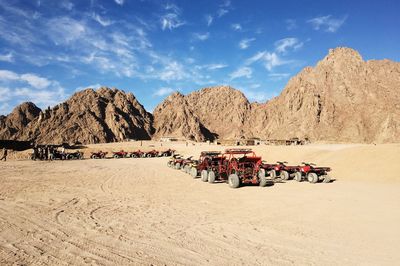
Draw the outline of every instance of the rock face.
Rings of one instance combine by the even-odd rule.
[[[95,91],[90,88],[74,94],[69,100],[54,107],[41,112],[23,128],[11,135],[11,139],[26,140],[34,140],[38,143],[91,143],[121,141],[128,139],[150,139],[153,130],[152,125],[152,115],[146,111],[131,93],[127,94],[117,89],[101,88]],[[3,134],[1,138],[5,138]],[[6,119],[9,119],[10,114]]]
[[[15,107],[13,111],[7,116],[0,116],[0,133],[1,139],[13,139],[13,136],[17,135],[24,130],[27,125],[34,119],[40,115],[41,109],[34,104],[30,102],[25,102]]]
[[[400,142],[400,64],[387,60],[373,60],[365,62],[357,51],[347,48],[337,48],[329,51],[328,55],[313,68],[307,67],[289,81],[281,95],[263,104],[254,103],[250,104],[242,93],[229,87],[221,87],[207,88],[190,94],[186,96],[174,94],[156,108],[154,113],[156,137],[166,134],[201,140],[217,137],[224,139],[243,137],[247,138],[252,137],[287,139],[292,137],[307,138],[314,140],[344,142]],[[188,131],[176,126],[172,120],[166,129],[162,121],[170,115],[182,114],[180,110],[186,110],[187,114],[193,116],[198,124],[204,126],[210,134],[205,135],[197,128]],[[191,120],[183,115],[179,120],[184,121]]]

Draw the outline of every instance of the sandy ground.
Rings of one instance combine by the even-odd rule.
[[[240,265],[397,265],[400,259],[400,167],[400,145],[319,145],[299,147],[281,147],[259,146],[254,149],[268,161],[286,160],[293,164],[310,161],[333,168],[332,176],[337,180],[329,184],[298,183],[294,181],[276,182],[273,186],[262,188],[253,185],[232,190],[227,184],[210,184],[195,180],[183,172],[166,167],[167,158],[85,160],[79,161],[36,162],[25,160],[14,160],[0,164],[0,265],[16,264],[41,265],[123,265],[130,264],[151,265]],[[193,146],[182,144],[172,144],[180,153],[197,156],[201,150],[212,150],[224,148],[205,144]],[[140,143],[90,145],[85,154],[92,150],[136,149]],[[144,143],[143,149],[157,148],[161,148],[159,143]],[[168,144],[164,144],[162,148],[168,148]]]

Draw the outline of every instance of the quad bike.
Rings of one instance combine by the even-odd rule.
[[[140,151],[142,150],[139,150],[131,152],[128,154],[128,157],[134,158],[138,158],[143,157],[144,152]]]
[[[68,153],[65,154],[65,159],[70,160],[83,159],[83,153],[79,151],[76,152]]]
[[[154,157],[158,157],[159,155],[159,151],[155,150],[150,150],[152,151],[144,152],[142,155],[142,157],[146,157],[149,158]]]
[[[299,171],[296,172],[294,176],[295,180],[300,182],[306,179],[311,183],[316,183],[320,181],[324,183],[329,183],[331,180],[330,175],[329,177],[328,172],[332,171],[330,167],[318,167],[313,163],[308,163],[302,162],[303,165],[299,167]]]
[[[122,158],[123,158],[127,157],[128,153],[129,152],[126,152],[123,150],[117,152],[113,152],[113,158],[117,159]]]
[[[243,184],[257,184],[262,187],[265,187],[269,181],[265,175],[265,171],[261,171],[262,158],[256,155],[251,149],[226,149],[223,155],[224,159],[219,163],[217,171],[212,170],[208,172],[208,181],[212,184],[217,176],[221,179],[227,178],[227,182],[231,188],[237,188]]]
[[[159,153],[160,158],[161,157],[165,157],[172,156],[175,152],[176,151],[172,149],[168,149],[168,150],[163,151]]]
[[[286,161],[280,162],[282,161],[278,161],[277,164],[274,165],[269,168],[273,168],[269,171],[269,175],[270,175],[272,179],[279,178],[282,180],[289,180],[289,179],[294,177],[295,173],[299,171],[299,166],[288,166]]]
[[[201,176],[203,181],[207,181],[208,179],[208,169],[212,167],[212,165],[217,165],[220,160],[220,158],[222,154],[220,151],[202,151],[200,155],[199,159],[192,162],[188,170],[188,172],[193,178],[197,178],[199,175]]]
[[[106,152],[98,151],[100,152],[91,152],[91,154],[90,158],[93,159],[104,159],[108,153]]]
[[[168,167],[176,168],[175,167],[175,165],[176,161],[182,159],[182,156],[178,154],[173,154],[175,155],[172,155],[167,163]]]

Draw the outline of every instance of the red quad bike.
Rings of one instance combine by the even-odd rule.
[[[159,155],[159,151],[155,150],[150,150],[152,151],[144,152],[142,155],[142,157],[146,157],[149,158],[154,157],[158,157]]]
[[[91,154],[90,158],[93,159],[104,159],[108,153],[106,152],[98,151],[100,152],[91,152]]]
[[[190,165],[195,161],[191,158],[193,157],[191,156],[185,159],[180,162],[180,168],[176,168],[179,169],[187,173],[188,173],[188,169],[190,169]]]
[[[120,159],[118,158],[123,158],[127,157],[128,153],[129,152],[126,152],[123,150],[117,152],[113,152],[113,158]]]
[[[193,178],[197,178],[199,175],[202,176],[202,181],[207,181],[208,177],[208,169],[212,167],[212,165],[217,165],[220,160],[220,156],[223,154],[219,151],[202,151],[200,155],[199,159],[193,161],[188,170],[188,172]]]
[[[278,161],[276,165],[274,166],[272,170],[269,171],[269,175],[270,175],[272,179],[279,178],[282,180],[286,180],[285,181],[295,177],[295,173],[299,171],[299,166],[288,166],[286,161],[282,162]]]
[[[223,155],[227,158],[223,162],[218,165],[218,175],[220,179],[227,178],[228,183],[231,188],[237,188],[243,184],[257,184],[262,187],[264,187],[268,184],[268,180],[265,175],[265,171],[260,171],[261,169],[262,161],[261,157],[255,155],[255,153],[250,149],[227,149]],[[208,176],[208,180],[211,184],[215,181],[216,175],[215,171],[209,171]]]
[[[134,151],[130,153],[129,153],[128,157],[134,158],[138,158],[142,157],[144,152],[140,150],[136,150],[138,151]]]
[[[299,166],[299,171],[295,173],[295,175],[294,179],[297,181],[301,182],[302,180],[306,178],[310,183],[316,183],[320,181],[324,183],[329,183],[331,179],[329,175],[328,176],[328,172],[332,171],[330,167],[316,167],[316,165],[312,163],[308,163],[302,162],[303,166]]]
[[[182,159],[182,155],[181,157],[179,154],[176,154],[172,155],[172,156],[167,163],[167,166],[170,167],[175,168],[175,164],[178,159]]]
[[[191,157],[186,158],[186,159],[180,156],[176,156],[176,157],[174,156],[171,163],[171,167],[172,167],[179,170],[180,168],[181,170],[182,165],[183,165],[189,161],[191,161]]]
[[[159,153],[159,156],[162,157],[166,157],[174,155],[175,151],[176,150],[170,149],[163,151]]]

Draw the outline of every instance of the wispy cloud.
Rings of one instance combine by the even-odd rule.
[[[241,24],[237,23],[233,23],[235,24],[231,24],[231,28],[236,31],[241,31],[242,29],[242,28]]]
[[[239,48],[242,49],[246,49],[251,45],[249,44],[257,39],[254,38],[247,38],[249,39],[244,39],[239,42]]]
[[[296,38],[285,38],[275,42],[275,48],[276,52],[285,54],[288,50],[289,49],[297,50],[303,46],[303,42],[301,42]]]
[[[311,24],[314,30],[319,30],[321,29],[327,32],[335,33],[344,23],[348,17],[347,15],[342,18],[335,18],[331,16],[333,15],[326,15],[328,16],[324,16],[316,17],[307,21],[307,22]]]
[[[286,25],[286,29],[288,30],[292,30],[297,28],[297,23],[295,19],[286,19],[285,21]]]
[[[178,28],[184,25],[185,25],[186,22],[182,20],[180,16],[181,14],[181,9],[177,6],[174,4],[168,4],[164,7],[167,12],[166,14],[162,15],[160,19],[162,31],[167,29],[172,30],[176,28]]]
[[[230,80],[232,80],[243,77],[249,78],[248,79],[252,77],[252,69],[249,67],[242,67],[238,69],[230,74]]]
[[[289,77],[291,75],[288,73],[269,73],[268,76],[270,79],[276,81],[284,79]]]
[[[163,87],[157,90],[153,93],[153,96],[158,97],[160,97],[168,95],[174,92],[175,90],[171,88],[167,87]]]
[[[7,62],[14,62],[14,57],[12,53],[10,52],[6,54],[0,54],[0,61]]]
[[[54,105],[66,97],[64,90],[57,81],[51,80],[47,78],[31,73],[20,74],[9,70],[0,70],[0,96],[2,96],[0,102],[2,102],[1,112],[5,113],[11,111],[8,108],[10,103],[14,104],[26,101],[32,101],[42,106]]]
[[[122,6],[123,5],[124,5],[125,0],[115,0],[115,4],[116,2],[117,4]]]
[[[231,1],[229,0],[224,1],[222,4],[221,3],[217,12],[217,16],[220,17],[224,16],[225,15],[229,12],[232,7],[231,6]]]
[[[215,70],[225,68],[229,65],[223,64],[208,64],[207,66],[206,64],[206,69],[211,70]]]
[[[99,14],[95,13],[93,13],[92,16],[93,19],[97,22],[104,27],[110,26],[110,25],[114,23],[115,22],[111,20],[100,16]]]
[[[205,16],[205,20],[207,24],[207,26],[211,26],[212,22],[213,24],[213,19],[214,19],[212,15],[208,14]]]
[[[268,71],[272,71],[273,68],[277,66],[283,65],[289,63],[288,61],[285,61],[280,58],[277,53],[273,52],[262,51],[257,53],[253,56],[251,58],[247,59],[245,63],[246,65],[250,65],[256,62],[261,62]]]
[[[194,33],[193,36],[195,39],[202,41],[205,41],[206,40],[210,37],[210,33],[208,32],[204,33]]]

